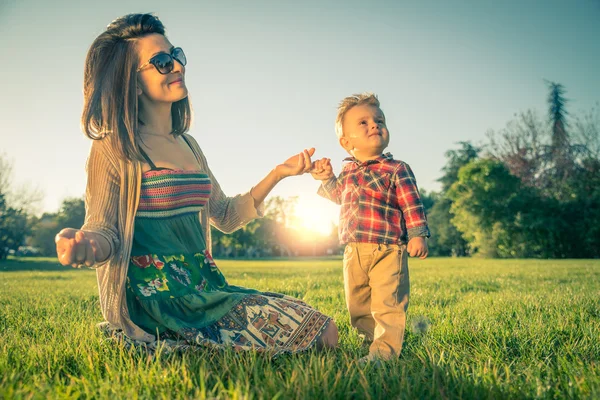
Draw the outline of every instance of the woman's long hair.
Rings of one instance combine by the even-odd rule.
[[[87,136],[95,140],[111,135],[113,149],[129,160],[143,160],[135,139],[138,126],[137,71],[139,61],[135,47],[136,39],[154,33],[164,35],[166,30],[159,18],[151,14],[129,14],[115,20],[93,42],[87,54],[84,72],[84,105],[81,120],[82,129]],[[172,104],[173,134],[180,135],[188,131],[191,123],[191,108],[187,97]]]

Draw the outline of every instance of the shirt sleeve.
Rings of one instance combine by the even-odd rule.
[[[106,239],[111,247],[107,260],[92,267],[96,268],[103,266],[115,255],[119,248],[120,244],[118,232],[118,208],[120,193],[120,181],[117,166],[112,164],[102,150],[108,144],[101,142],[107,138],[93,141],[86,165],[87,179],[85,198],[85,220],[81,230],[92,232],[100,235]]]
[[[255,208],[254,200],[249,191],[232,197],[228,197],[221,188],[216,178],[210,169],[207,160],[193,137],[187,135],[186,137],[193,143],[202,166],[209,175],[211,182],[211,193],[208,204],[209,219],[211,224],[224,233],[231,233],[241,228],[254,219],[264,216],[264,202]]]
[[[341,205],[341,189],[342,185],[338,178],[334,176],[327,181],[322,183],[317,192],[320,196],[330,200],[339,205]]]
[[[401,163],[394,176],[397,199],[406,224],[408,239],[409,240],[415,237],[430,237],[430,233],[424,209],[413,172],[408,164]]]

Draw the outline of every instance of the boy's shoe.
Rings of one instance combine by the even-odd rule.
[[[369,354],[369,355],[362,357],[358,360],[358,365],[364,367],[368,366],[372,367],[376,369],[383,367],[383,365],[386,360],[380,357],[375,355]]]
[[[374,340],[368,337],[364,334],[359,334],[359,337],[362,339],[361,346],[364,349],[368,349],[372,343],[373,341]]]

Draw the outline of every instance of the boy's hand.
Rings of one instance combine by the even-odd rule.
[[[411,257],[418,257],[421,259],[425,259],[428,254],[428,248],[427,243],[424,237],[414,237],[408,242],[407,249],[408,252]]]
[[[324,158],[314,162],[310,171],[312,177],[316,180],[326,181],[333,177],[334,175],[330,160],[329,158]]]

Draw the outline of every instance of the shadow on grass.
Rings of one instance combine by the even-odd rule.
[[[284,398],[385,399],[488,399],[515,398],[532,398],[526,393],[517,393],[509,388],[491,383],[484,383],[469,376],[457,366],[448,366],[440,359],[438,354],[428,354],[419,343],[404,350],[400,359],[388,362],[379,367],[371,365],[359,365],[357,361],[360,356],[368,354],[366,350],[352,349],[337,349],[320,353],[312,350],[299,354],[284,354],[274,359],[262,354],[224,350],[205,349],[157,356],[165,366],[192,371],[204,371],[202,378],[208,388],[234,388],[243,387],[248,375],[262,376],[266,380],[272,379],[278,381],[277,388],[269,387],[261,389],[249,387],[249,391],[243,393],[251,397],[272,396]],[[148,354],[138,349],[130,350],[128,356],[143,362]],[[327,375],[327,381],[335,387],[327,388],[321,386],[323,375]],[[343,371],[343,379],[335,379],[337,371]],[[209,394],[219,397],[225,393],[217,391]],[[228,365],[226,374],[222,373],[224,363]],[[69,372],[74,375],[82,372],[76,369]],[[302,380],[297,379],[299,374],[303,376]]]
[[[56,258],[47,257],[9,257],[8,259],[0,261],[0,272],[23,271],[61,271],[70,270],[72,267],[66,267],[61,265]]]
[[[417,334],[407,331],[405,337],[405,344],[400,359],[396,362],[389,363],[390,367],[395,367],[401,371],[403,383],[395,387],[391,386],[390,392],[385,395],[394,395],[400,398],[422,398],[459,399],[466,398],[481,399],[514,398],[516,394],[522,399],[532,398],[531,393],[515,391],[509,386],[491,382],[482,382],[482,379],[474,379],[471,371],[465,371],[464,365],[453,361],[449,353],[429,350],[426,341],[427,335]],[[388,376],[391,371],[387,370]]]

